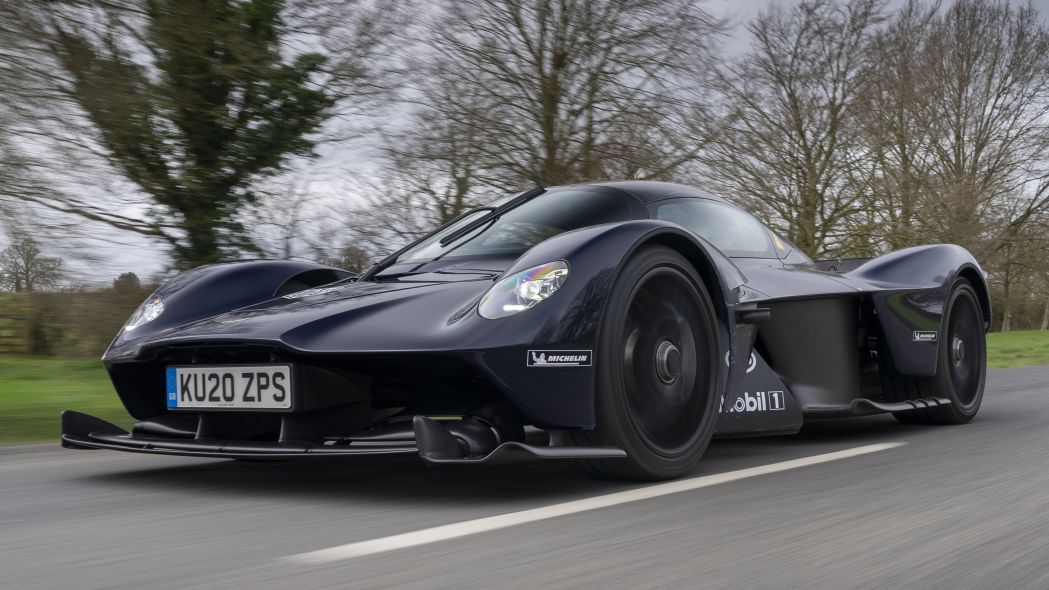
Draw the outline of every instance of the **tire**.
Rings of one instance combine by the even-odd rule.
[[[578,461],[584,471],[597,478],[648,481],[678,477],[693,467],[706,449],[715,428],[717,404],[724,385],[725,371],[723,362],[725,339],[710,296],[694,268],[682,255],[664,246],[645,247],[628,260],[614,284],[599,338],[596,357],[596,428],[589,432],[569,432],[572,444],[588,446],[615,446],[626,450],[627,459]]]
[[[945,303],[946,319],[940,332],[936,375],[931,378],[900,377],[892,366],[882,370],[882,391],[887,402],[898,402],[930,397],[948,398],[952,404],[903,412],[894,412],[894,417],[902,423],[943,425],[968,423],[976,416],[982,401],[986,374],[986,337],[980,303],[973,288],[967,280],[959,279],[953,286]],[[886,362],[891,365],[891,356],[885,353]]]

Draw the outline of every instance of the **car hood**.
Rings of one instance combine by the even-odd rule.
[[[458,340],[460,347],[465,337],[458,324],[472,316],[479,298],[513,261],[489,261],[482,265],[462,263],[421,265],[410,274],[380,275],[376,281],[358,282],[346,281],[289,294],[256,304],[166,329],[139,340],[114,344],[106,358],[138,356],[150,350],[171,345],[210,342],[269,342],[304,351],[323,352],[359,351],[370,352],[411,349],[428,350],[445,347],[443,343]]]

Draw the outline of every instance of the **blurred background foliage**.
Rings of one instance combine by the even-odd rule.
[[[71,289],[59,291],[33,292],[0,292],[0,354],[22,355],[97,356],[101,354],[129,316],[155,287],[150,285],[143,286],[133,273],[125,273],[115,280],[110,288]]]
[[[693,0],[24,0],[0,3],[0,280],[0,354],[97,355],[138,303],[166,276],[200,264],[245,257],[306,258],[356,270],[469,208],[531,185],[631,178],[677,181],[710,188],[755,213],[815,258],[870,256],[922,243],[953,242],[973,250],[991,276],[996,330],[1046,329],[1049,324],[1049,35],[1044,16],[1028,3],[986,0],[808,0],[774,3],[745,21],[726,19],[713,4]],[[116,252],[127,267],[114,272],[105,252]]]

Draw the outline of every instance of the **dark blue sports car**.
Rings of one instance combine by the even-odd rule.
[[[156,291],[132,316],[103,356],[117,393],[136,423],[132,432],[75,411],[63,413],[62,444],[70,448],[244,459],[303,459],[338,456],[413,453],[429,464],[484,463],[525,458],[566,458],[598,477],[650,480],[679,476],[698,461],[712,437],[793,433],[807,420],[890,412],[903,422],[954,425],[971,420],[981,404],[985,373],[985,337],[991,313],[984,274],[969,252],[955,245],[921,245],[866,260],[815,262],[746,212],[701,190],[665,182],[618,182],[539,188],[472,210],[358,275],[322,265],[288,261],[248,261],[204,266],[178,276]]]

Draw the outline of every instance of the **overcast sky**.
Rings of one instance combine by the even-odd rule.
[[[121,232],[93,224],[90,230],[102,239],[92,240],[90,234],[83,239],[59,240],[47,245],[51,253],[65,257],[72,278],[83,282],[107,283],[122,272],[133,271],[145,279],[164,270],[167,263],[165,246],[129,232]],[[797,0],[708,0],[708,6],[716,15],[730,19],[734,27],[722,48],[725,54],[732,55],[744,50],[749,42],[749,36],[742,25],[772,4],[789,5],[795,4]],[[353,157],[358,159],[348,169],[365,170],[374,165],[374,159],[368,158],[366,150],[352,149]],[[1044,17],[1049,14],[1049,0],[1035,0],[1034,4]],[[332,184],[317,185],[318,190],[329,192],[336,190]],[[78,256],[78,252],[92,252],[92,261],[84,260]],[[901,4],[903,0],[890,0],[890,7]],[[346,156],[338,156],[341,161]]]

